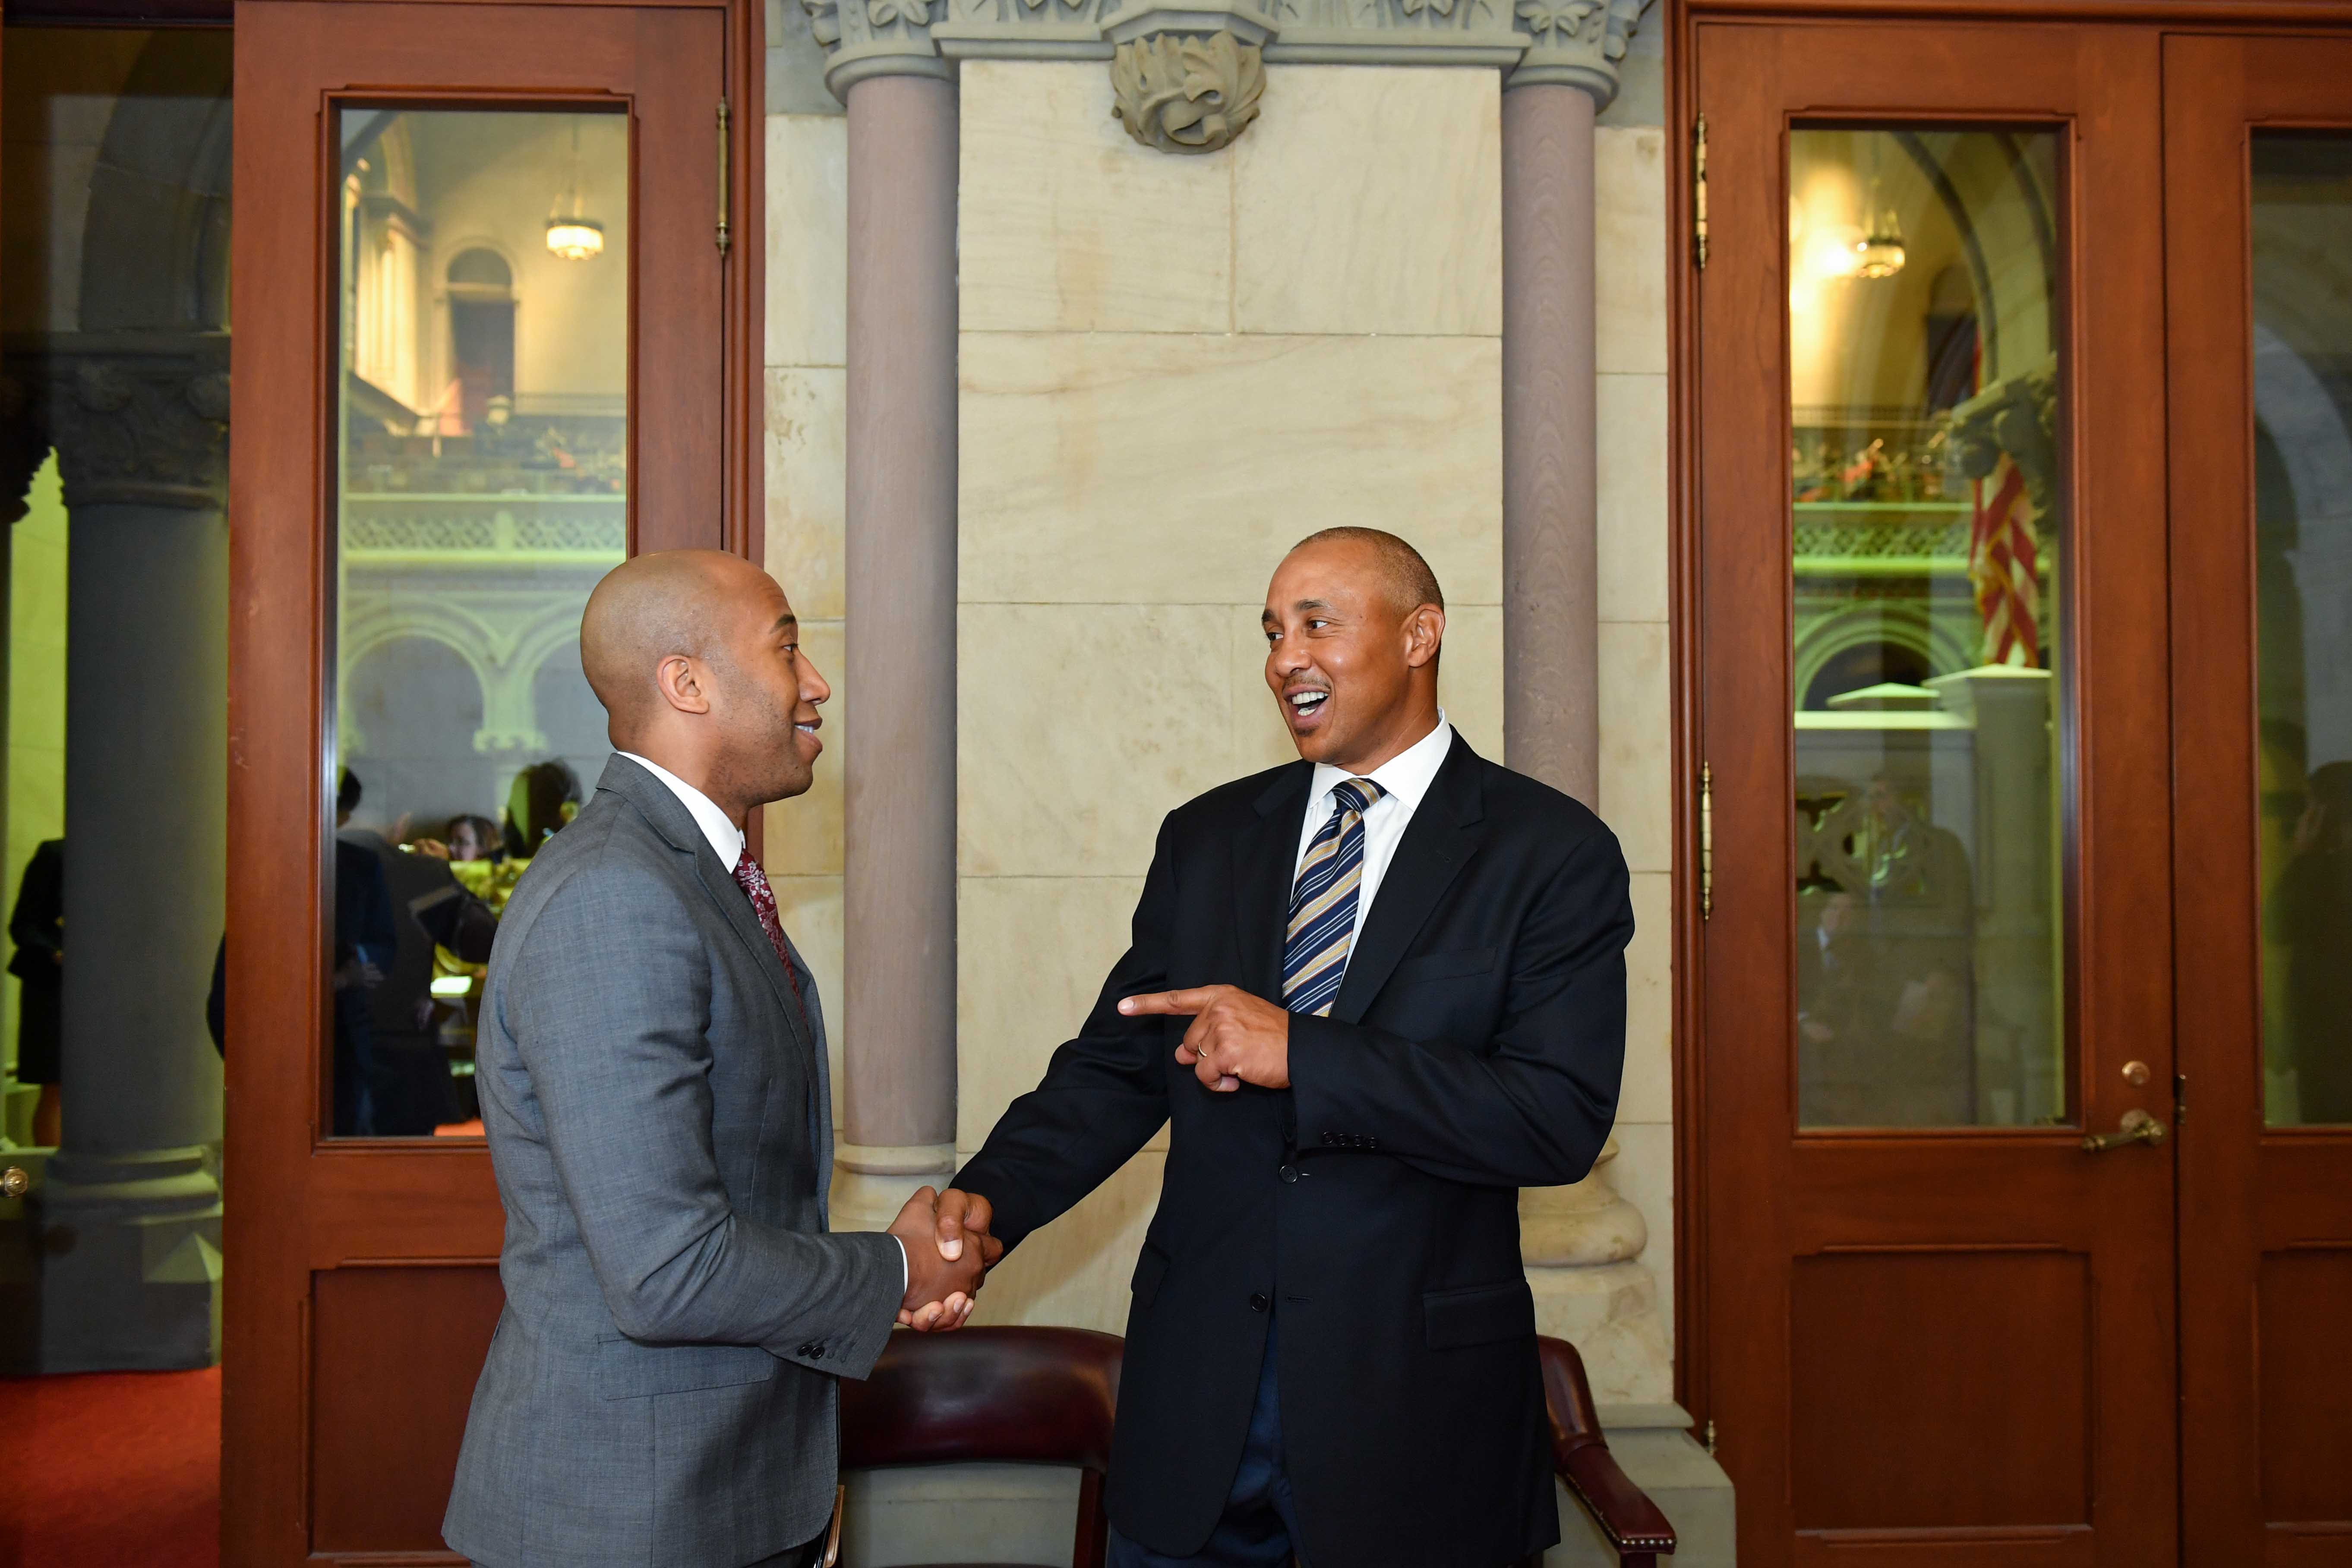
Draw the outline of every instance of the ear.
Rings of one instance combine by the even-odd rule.
[[[709,671],[701,660],[681,654],[674,654],[664,658],[656,667],[656,682],[658,690],[670,708],[682,712],[698,714],[709,712],[711,707]]]
[[[1407,616],[1404,626],[1407,641],[1407,663],[1410,668],[1420,668],[1433,664],[1438,658],[1445,627],[1445,616],[1443,609],[1433,605],[1423,605]]]

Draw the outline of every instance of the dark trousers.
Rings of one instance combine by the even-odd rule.
[[[1297,1521],[1286,1472],[1278,1397],[1276,1326],[1270,1322],[1261,1373],[1240,1462],[1223,1515],[1206,1544],[1193,1556],[1173,1557],[1150,1552],[1127,1540],[1115,1528],[1109,1532],[1109,1568],[1289,1568],[1297,1556]]]

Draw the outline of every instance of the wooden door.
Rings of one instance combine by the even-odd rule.
[[[2085,1135],[2174,1122],[2172,1032],[2159,46],[2153,31],[2070,25],[1762,25],[1696,24],[1694,109],[1704,117],[1709,258],[1695,279],[1696,756],[1711,783],[1711,910],[1698,929],[1696,987],[1704,1381],[1690,1391],[1738,1489],[1741,1563],[2148,1564],[2176,1560],[2173,1140],[2087,1151]]]
[[[562,570],[573,628],[586,584],[626,550],[741,544],[748,523],[725,433],[741,422],[741,265],[721,245],[720,100],[727,93],[729,12],[714,6],[239,2],[236,18],[224,1561],[457,1561],[443,1551],[441,1522],[466,1409],[501,1299],[496,1267],[502,1228],[486,1148],[478,1137],[335,1137],[352,1125],[339,1089],[331,952],[338,939],[331,836],[340,742],[390,721],[353,711],[352,661],[359,644],[380,635],[357,605],[365,583],[395,582],[400,572],[477,571],[461,591],[367,589],[406,617],[408,643],[476,662],[482,709],[452,766],[511,770],[537,751],[558,747],[530,665],[568,636],[562,605],[528,625],[498,621],[499,596],[527,595]],[[467,290],[512,286],[511,384],[465,398],[446,306]],[[379,1085],[361,1109],[390,1125],[390,1093]]]
[[[2193,1114],[2180,1142],[2183,1512],[2187,1561],[2279,1565],[2352,1563],[2352,1384],[2342,1341],[2352,1306],[2352,43],[2340,37],[2172,37],[2165,47],[2174,713],[2179,822],[2175,846],[2180,1057]]]

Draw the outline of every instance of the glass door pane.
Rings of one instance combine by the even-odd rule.
[[[581,672],[577,629],[589,589],[626,553],[629,494],[630,120],[620,112],[340,110],[341,375],[337,387],[336,676],[329,719],[338,772],[333,1035],[336,1135],[404,1136],[472,1131],[472,1011],[497,911],[537,847],[571,819],[607,752],[604,715]]]
[[[1937,1127],[2064,1122],[2068,1118],[2061,871],[2065,502],[2061,429],[2059,142],[2054,132],[1851,128],[1796,130],[1790,141],[1788,237],[1794,599],[1793,690],[1799,1114],[1804,1127]]]
[[[2257,647],[2266,1121],[2273,1125],[2352,1123],[2352,134],[2258,132],[2252,140],[2252,234]]]

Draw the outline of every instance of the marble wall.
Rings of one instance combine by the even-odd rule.
[[[1119,950],[1160,816],[1201,790],[1292,755],[1263,680],[1256,613],[1272,566],[1296,538],[1335,522],[1371,523],[1412,538],[1431,559],[1452,605],[1443,700],[1474,746],[1500,755],[1499,102],[1492,70],[1272,67],[1261,119],[1229,153],[1182,159],[1142,149],[1115,121],[1102,64],[971,60],[961,67],[959,1146],[969,1152],[1079,1020]],[[1661,131],[1610,117],[1598,133],[1602,803],[1635,870],[1633,1026],[1613,1181],[1649,1222],[1648,1266],[1669,1290],[1672,1250],[1664,147]],[[845,122],[803,93],[778,94],[768,123],[767,561],[803,615],[809,647],[829,675],[840,668]],[[1156,1145],[1072,1215],[1031,1239],[990,1284],[981,1320],[1122,1327],[1132,1258],[1159,1188]],[[841,842],[837,738],[856,698],[837,680],[825,735],[836,748],[811,796],[768,810],[766,856],[789,923],[820,974],[837,1045],[856,1027],[840,1010]],[[1603,1399],[1666,1400],[1672,1375],[1664,1360],[1629,1369]]]

